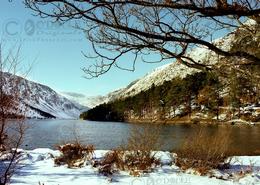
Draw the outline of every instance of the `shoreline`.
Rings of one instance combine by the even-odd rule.
[[[214,169],[211,173],[201,176],[192,169],[184,170],[180,169],[174,162],[176,156],[169,152],[158,151],[156,157],[161,161],[161,165],[155,168],[151,171],[147,173],[143,173],[139,176],[134,176],[128,171],[118,171],[110,176],[105,176],[98,173],[98,169],[88,164],[83,166],[80,168],[68,168],[66,165],[56,166],[54,162],[55,157],[59,156],[60,152],[56,150],[52,150],[48,148],[40,148],[33,150],[22,150],[22,158],[21,162],[23,166],[13,175],[10,185],[28,185],[43,184],[50,185],[54,184],[71,185],[99,185],[103,184],[110,185],[130,185],[128,184],[139,185],[155,184],[166,185],[172,184],[181,185],[185,184],[194,185],[210,185],[228,184],[232,185],[249,184],[259,184],[260,156],[235,156],[232,160],[231,165],[227,171]],[[94,158],[99,160],[110,150],[94,150]],[[241,171],[245,170],[251,167],[251,162],[254,161],[254,165],[251,172],[242,176],[240,175]]]
[[[240,119],[226,120],[207,119],[193,118],[184,118],[164,119],[166,120],[158,119],[127,119],[123,121],[119,120],[89,120],[80,118],[76,119],[54,118],[27,118],[24,120],[79,120],[88,121],[107,122],[122,122],[134,124],[147,124],[170,125],[181,124],[186,125],[184,124],[191,125],[232,125],[230,126],[237,125],[252,125],[250,126],[260,125],[260,122],[256,122],[248,121]],[[17,120],[15,119],[9,119],[12,120]]]
[[[128,123],[139,124],[146,124],[151,123],[149,124],[168,125],[183,124],[183,125],[187,124],[188,125],[229,125],[233,126],[235,125],[239,126],[243,125],[258,126],[260,125],[260,122],[254,122],[237,119],[227,121],[211,119],[188,119],[181,119],[163,120],[159,120],[145,119],[139,120],[141,119],[133,119],[129,120],[125,120],[124,122]]]

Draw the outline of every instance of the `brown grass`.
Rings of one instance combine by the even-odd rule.
[[[176,152],[177,154],[176,165],[180,167],[181,169],[185,170],[190,168],[194,169],[202,175],[206,174],[213,169],[226,168],[229,166],[229,162],[227,162],[228,156],[229,158],[228,152],[228,148],[230,144],[229,132],[226,131],[222,132],[218,132],[211,134],[207,133],[203,128],[184,140],[181,148]]]
[[[94,146],[92,145],[83,145],[78,142],[74,142],[76,143],[70,143],[63,145],[59,146],[58,148],[61,153],[61,156],[57,157],[54,161],[56,165],[62,165],[67,164],[69,168],[82,167],[86,161],[90,161],[92,159],[94,152]]]

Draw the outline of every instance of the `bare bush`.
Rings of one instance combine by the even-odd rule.
[[[128,138],[128,142],[126,146],[121,149],[127,152],[124,153],[124,159],[127,166],[127,169],[133,172],[134,171],[144,171],[144,172],[148,171],[160,162],[155,158],[156,153],[155,151],[159,149],[160,145],[159,140],[159,128],[151,128],[151,129],[147,126],[142,129],[138,129],[137,127],[133,127],[133,128],[130,133],[130,137]]]
[[[78,142],[74,142],[76,143],[70,143],[63,145],[59,146],[58,148],[61,153],[61,156],[57,157],[54,162],[55,162],[56,165],[62,165],[67,164],[69,168],[81,167],[86,163],[84,162],[89,161],[92,159],[94,152],[94,146],[92,145],[83,145]]]
[[[189,137],[185,139],[180,149],[176,151],[177,155],[176,162],[175,160],[177,166],[184,170],[191,168],[194,169],[202,175],[207,174],[210,170],[214,169],[227,168],[229,165],[229,161],[226,160],[229,158],[228,152],[228,148],[230,144],[229,134],[227,131],[217,132],[213,134],[209,134],[207,131],[202,128]]]
[[[138,129],[138,127],[134,127],[131,131],[126,145],[122,146],[117,149],[107,153],[104,158],[100,163],[99,172],[106,175],[111,175],[118,170],[129,171],[130,175],[138,176],[142,173],[145,173],[150,171],[155,167],[160,164],[159,160],[155,157],[156,153],[155,150],[158,150],[160,145],[158,137],[159,135],[159,129],[155,128],[149,129],[149,127],[145,127],[142,129]]]
[[[57,146],[58,150],[61,152],[61,156],[57,157],[53,160],[56,165],[68,165],[69,168],[78,168],[84,166],[88,162],[92,162],[92,160],[94,153],[95,148],[94,145],[88,145],[82,144],[80,137],[80,135],[75,124],[74,124],[72,128],[69,129],[71,130],[73,137],[74,135],[74,140],[70,141],[65,141],[61,144]]]
[[[119,169],[124,169],[123,156],[124,152],[122,151],[117,150],[113,150],[108,152],[107,152],[104,157],[100,162],[100,163],[96,165],[99,165],[99,173],[100,173],[106,176],[110,176],[114,174]]]

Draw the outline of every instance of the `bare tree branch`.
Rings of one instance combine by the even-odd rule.
[[[31,9],[39,16],[44,18],[49,17],[64,24],[68,21],[76,21],[79,28],[85,32],[87,38],[92,42],[94,53],[99,57],[96,57],[96,63],[88,68],[82,69],[91,77],[96,77],[107,72],[113,66],[128,70],[128,68],[123,68],[117,63],[121,58],[128,54],[133,54],[132,60],[133,66],[138,61],[142,59],[145,53],[149,53],[161,56],[162,61],[170,58],[179,60],[184,64],[190,67],[199,68],[208,68],[207,64],[196,63],[196,59],[187,58],[190,51],[195,47],[202,46],[221,56],[242,58],[248,60],[247,64],[259,65],[260,61],[259,57],[244,50],[228,51],[211,41],[215,39],[221,34],[227,33],[234,30],[249,27],[244,24],[247,19],[254,19],[259,29],[260,15],[260,4],[258,0],[234,0],[230,1],[224,0],[124,0],[114,0],[108,1],[92,0],[88,1],[78,0],[24,0],[27,7]],[[152,63],[157,61],[143,61]]]
[[[0,170],[0,184],[3,185],[10,183],[10,179],[14,173],[19,167],[19,161],[20,154],[18,150],[22,143],[24,135],[25,129],[26,107],[21,107],[20,102],[28,97],[26,93],[29,93],[28,87],[22,86],[23,78],[14,75],[19,71],[20,61],[20,51],[21,47],[9,49],[6,53],[4,52],[1,43],[0,45]],[[21,87],[25,89],[23,94],[21,92]],[[10,121],[10,119],[15,119],[15,121]]]

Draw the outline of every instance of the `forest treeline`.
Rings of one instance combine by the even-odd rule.
[[[203,69],[196,73],[191,74],[187,74],[185,78],[178,77],[157,86],[153,85],[147,90],[139,93],[133,96],[125,96],[126,98],[117,99],[111,102],[102,104],[81,114],[82,119],[102,121],[142,121],[151,121],[178,120],[182,118],[190,120],[195,119],[203,119],[227,121],[234,119],[241,119],[247,121],[260,121],[260,65],[255,65],[245,60],[238,57],[220,57],[210,52],[211,57],[207,58],[203,58],[202,63],[214,64],[211,69],[207,68]],[[235,52],[245,51],[257,57],[260,57],[259,41],[259,26],[253,24],[246,29],[237,29],[233,34],[232,40],[230,43],[230,51]],[[247,65],[240,65],[241,62]],[[221,41],[225,41],[224,37]]]
[[[166,81],[161,85],[157,86],[153,85],[149,90],[141,92],[133,96],[120,99],[108,103],[102,104],[81,114],[82,119],[101,121],[117,121],[148,120],[169,120],[184,117],[191,117],[192,114],[196,113],[204,113],[210,118],[214,118],[218,120],[220,115],[224,112],[230,119],[241,118],[241,117],[255,121],[259,121],[259,116],[254,117],[252,112],[250,113],[241,111],[241,109],[250,105],[255,106],[259,106],[260,89],[258,80],[251,77],[259,73],[260,69],[259,66],[252,66],[247,68],[248,73],[250,73],[250,76],[244,75],[239,73],[235,70],[229,70],[228,77],[215,71],[203,71],[189,75],[184,78],[175,78],[170,81]]]

